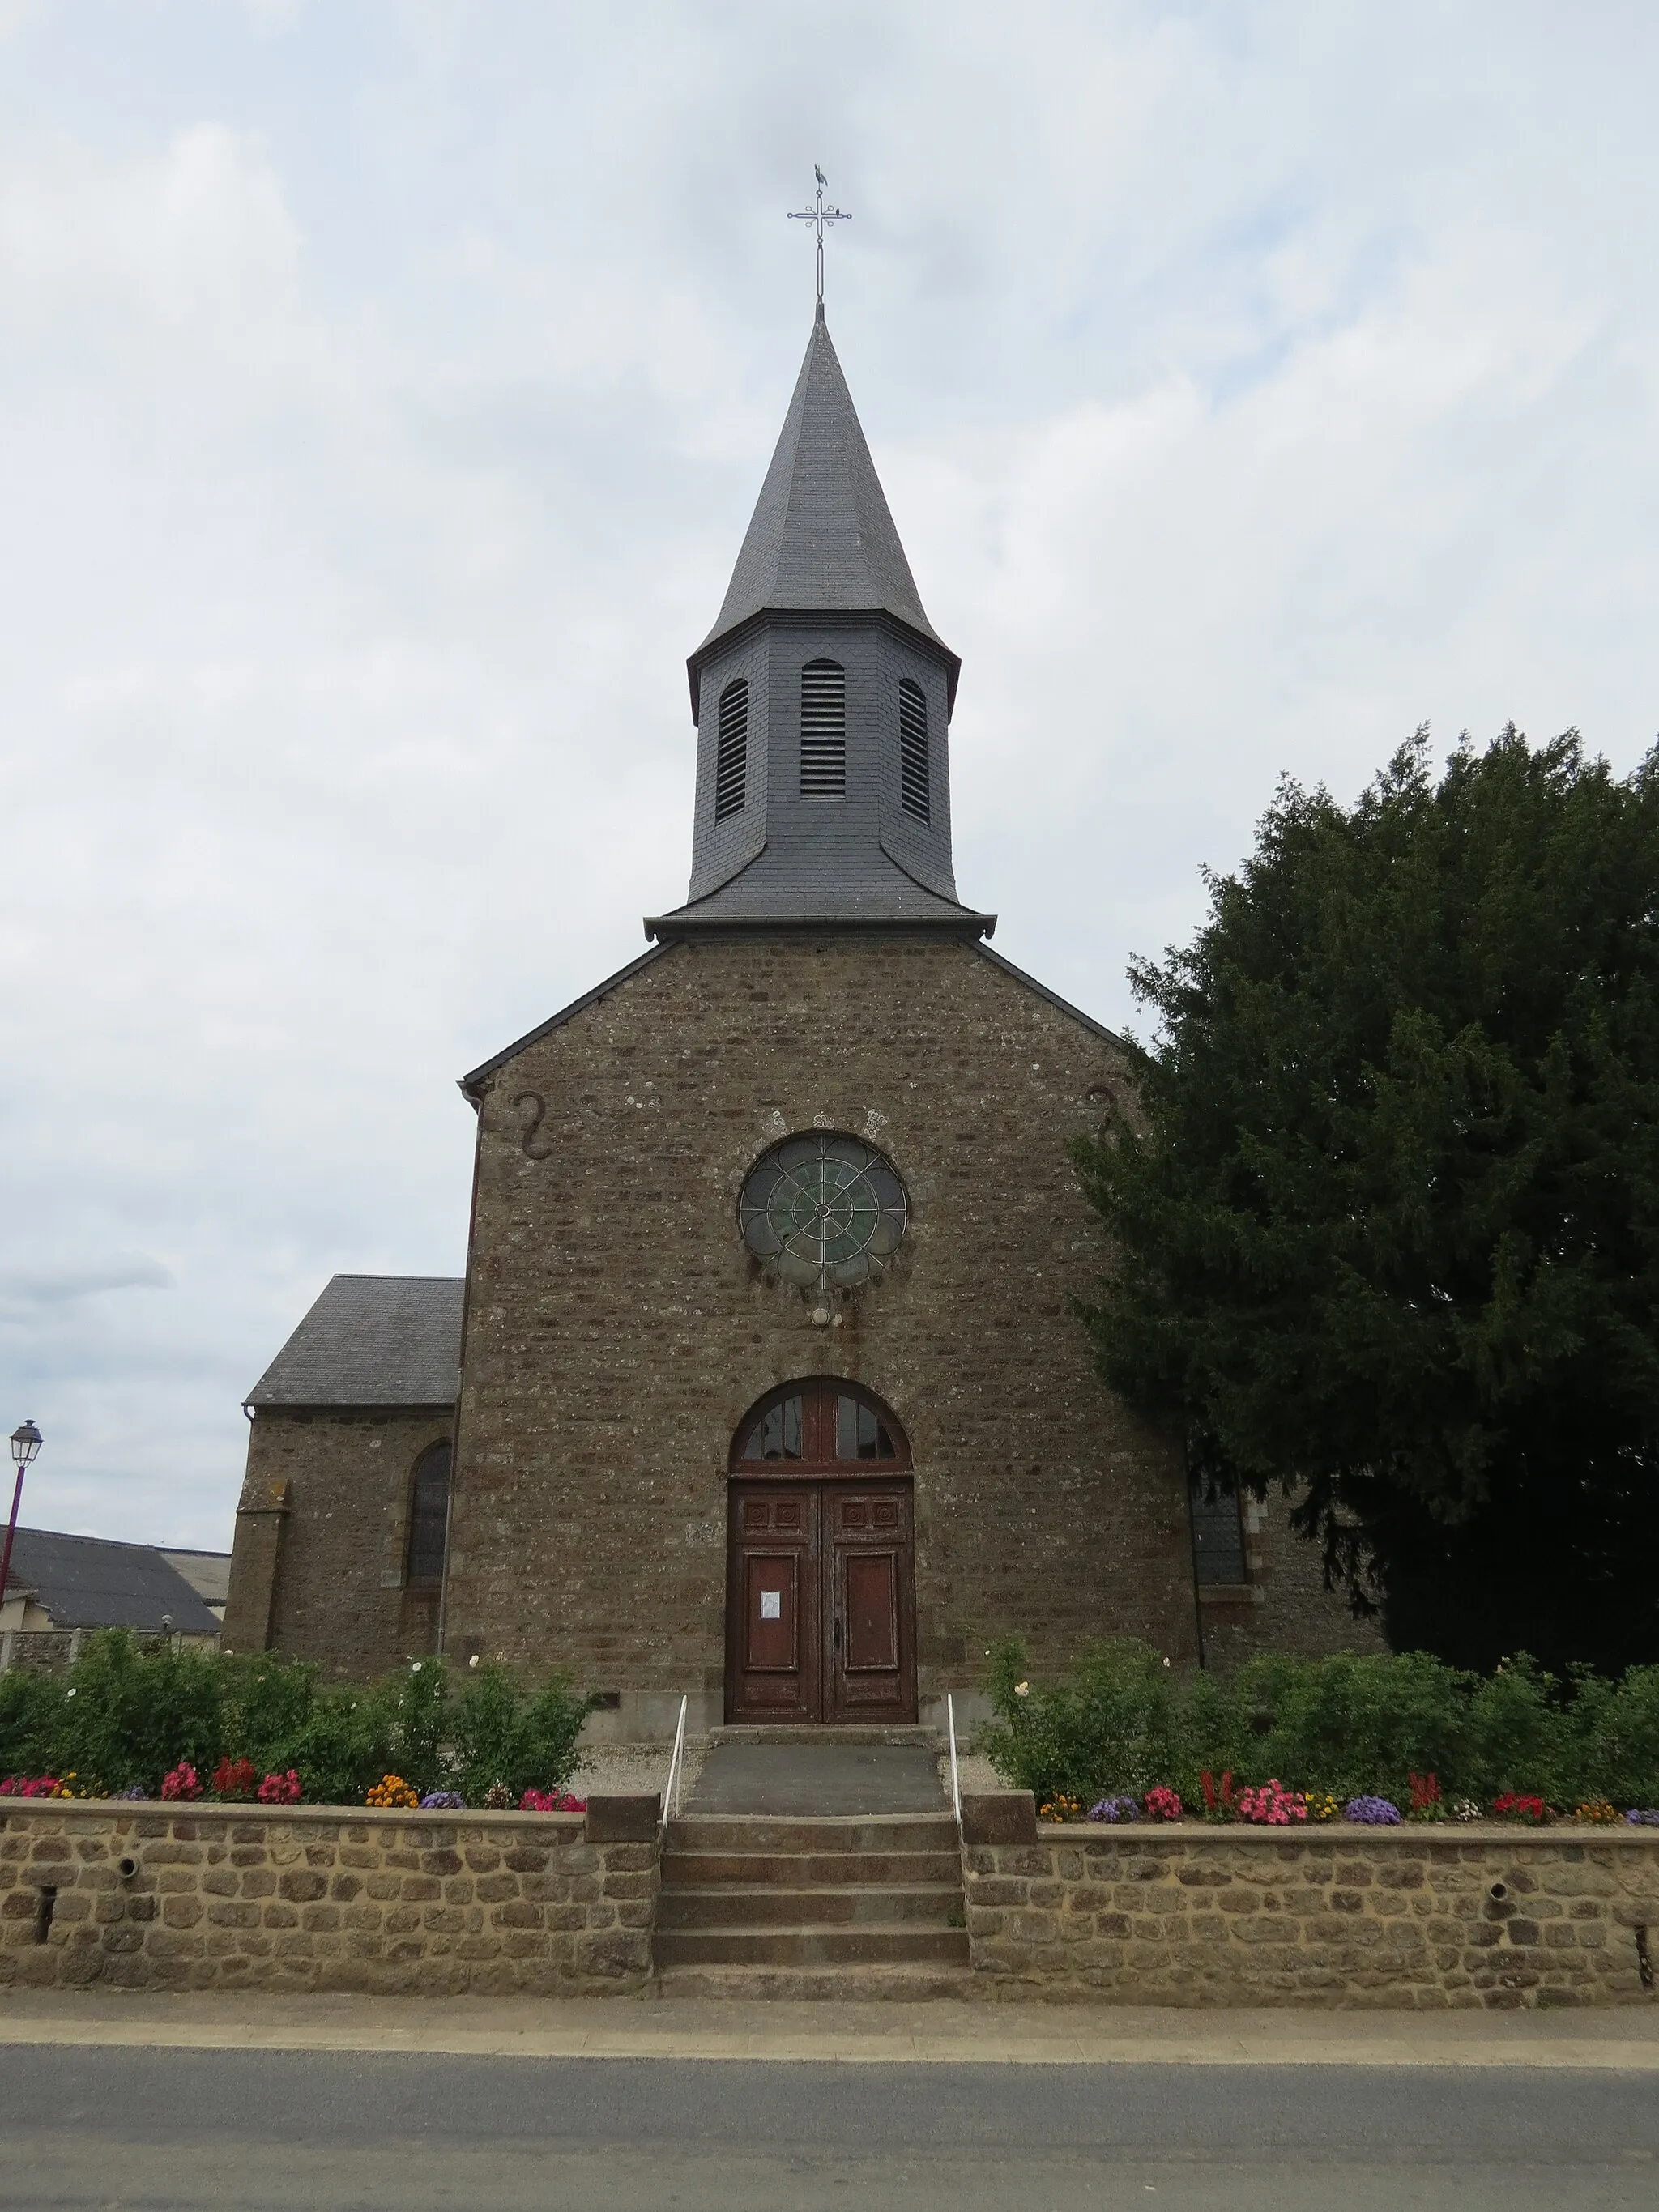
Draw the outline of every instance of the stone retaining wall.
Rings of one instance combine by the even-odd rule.
[[[1188,1826],[1037,1826],[1029,1794],[964,1799],[964,1886],[973,1966],[982,1986],[1002,1994],[1084,1996],[1166,2005],[1455,2006],[1504,2008],[1653,2002],[1659,1965],[1659,1830],[1563,1827],[1540,1832],[1491,1823],[1369,1830]]]
[[[636,1990],[649,1979],[657,1884],[654,1798],[592,1800],[586,1815],[207,1807],[8,1800],[0,1812],[0,1985],[378,1990],[424,1994],[588,1994]]]

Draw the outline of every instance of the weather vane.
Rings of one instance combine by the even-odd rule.
[[[824,192],[827,181],[821,168],[815,162],[814,172],[817,182],[816,205],[803,210],[789,212],[787,219],[813,222],[816,228],[816,264],[817,313],[822,319],[824,296],[824,227],[827,222],[851,220],[850,214],[834,206],[825,208]]]

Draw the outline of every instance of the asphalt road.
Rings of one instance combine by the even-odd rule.
[[[54,2046],[0,2051],[0,2206],[328,2212],[338,2208],[559,2212],[818,2212],[818,2208],[904,2208],[904,2212],[1162,2205],[1169,2212],[1291,2212],[1445,2207],[1447,2212],[1588,2212],[1659,2206],[1659,2090],[1653,2075],[1528,2068],[810,2064],[639,2059],[532,2059],[324,2052],[214,2051]]]

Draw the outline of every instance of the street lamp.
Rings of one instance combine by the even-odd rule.
[[[40,1432],[33,1419],[27,1419],[11,1434],[10,1449],[16,1472],[13,1499],[3,1547],[0,1551],[0,1606],[3,1606],[25,1472],[39,1453],[42,1439]]]

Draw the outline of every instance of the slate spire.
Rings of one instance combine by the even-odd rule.
[[[960,662],[928,622],[819,305],[793,394],[717,620],[688,663],[699,749],[691,883],[685,906],[646,921],[647,934],[664,940],[710,932],[796,929],[942,931],[973,938],[989,934],[995,920],[958,902],[951,863],[948,731]]]
[[[928,621],[850,395],[820,304],[785,422],[718,617],[692,660],[701,661],[732,631],[762,611],[884,611],[948,653]]]

